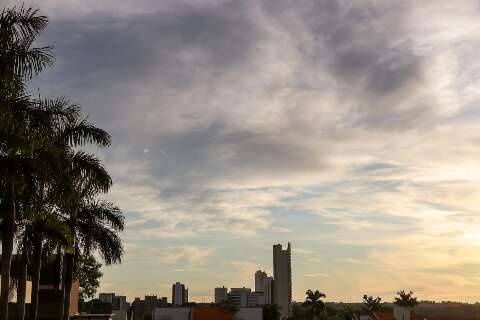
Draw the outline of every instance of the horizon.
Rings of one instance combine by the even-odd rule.
[[[104,267],[99,292],[113,292],[131,299],[151,294],[171,298],[171,285],[178,281],[188,286],[191,300],[213,299],[214,287],[253,287],[255,270],[264,270],[272,276],[272,244],[292,242],[293,301],[304,301],[306,289],[324,291],[327,301],[357,301],[366,293],[390,301],[399,290],[413,291],[418,300],[480,302],[480,145],[480,96],[480,4],[473,0],[416,2],[412,0],[397,2],[374,0],[301,0],[293,4],[286,0],[188,0],[90,1],[26,0],[23,4],[37,8],[49,18],[49,25],[40,38],[40,45],[53,45],[57,63],[31,82],[31,92],[41,91],[43,96],[65,96],[79,104],[96,124],[113,135],[110,149],[93,149],[112,176],[114,184],[107,198],[117,204],[126,216],[123,263]],[[19,1],[5,0],[5,7]]]

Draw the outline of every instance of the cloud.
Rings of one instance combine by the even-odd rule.
[[[290,238],[297,247],[298,284],[295,295],[300,298],[317,277],[300,276],[326,274],[325,285],[333,296],[345,299],[369,287],[383,287],[400,264],[405,275],[377,293],[389,295],[401,285],[418,286],[423,297],[431,296],[443,279],[457,288],[455,292],[470,300],[474,296],[462,273],[448,274],[447,270],[468,271],[478,262],[469,260],[452,267],[444,262],[461,258],[450,250],[473,254],[472,244],[477,242],[479,197],[478,104],[480,100],[477,55],[480,46],[478,6],[474,1],[393,2],[379,1],[291,1],[277,0],[251,1],[137,1],[70,2],[68,6],[53,0],[35,2],[52,20],[41,42],[56,45],[57,66],[32,84],[47,94],[68,96],[83,106],[93,121],[113,134],[112,149],[99,151],[116,182],[108,197],[120,205],[127,215],[127,227],[124,237],[129,244],[125,266],[138,262],[168,266],[168,271],[192,270],[184,274],[200,288],[207,288],[206,280],[194,279],[211,259],[219,266],[240,270],[235,280],[244,282],[258,266],[252,261],[239,265],[238,249],[255,242],[254,254],[260,258],[267,254],[256,248]],[[439,257],[431,280],[419,269],[423,257]],[[222,245],[230,249],[225,259],[218,258]],[[432,248],[421,244],[427,241],[437,243]],[[397,261],[416,261],[413,267]],[[421,246],[409,253],[408,246]]]

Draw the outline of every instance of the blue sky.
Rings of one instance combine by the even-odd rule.
[[[65,95],[83,107],[93,121],[113,134],[113,146],[107,150],[97,150],[116,182],[108,197],[123,209],[127,218],[124,261],[120,266],[105,267],[101,290],[126,294],[129,298],[151,294],[170,296],[171,284],[176,281],[186,282],[195,301],[211,300],[214,286],[253,286],[253,271],[264,268],[271,273],[271,245],[292,242],[294,299],[301,300],[307,287],[327,293],[327,300],[358,301],[365,293],[391,300],[398,289],[413,290],[422,299],[480,301],[479,151],[480,9],[478,1],[428,1],[268,0],[248,1],[204,0],[126,1],[44,0],[28,1],[51,19],[41,42],[55,46],[57,65],[32,83],[46,96]]]

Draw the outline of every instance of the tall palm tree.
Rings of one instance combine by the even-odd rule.
[[[36,138],[34,124],[28,118],[31,104],[25,92],[25,82],[48,66],[52,65],[54,60],[49,47],[39,48],[33,48],[34,39],[46,28],[47,18],[39,15],[37,10],[27,9],[20,9],[4,9],[0,14],[0,154],[3,159],[3,169],[0,173],[0,187],[2,204],[2,255],[1,276],[2,284],[0,298],[0,320],[6,320],[8,316],[8,303],[11,262],[15,230],[16,202],[16,191],[21,180],[18,176],[22,173],[18,162],[30,150]]]
[[[83,253],[88,255],[96,251],[100,254],[106,265],[121,262],[121,258],[123,254],[123,245],[118,233],[124,229],[124,218],[121,210],[112,203],[105,201],[99,201],[92,198],[86,198],[78,209],[68,215],[66,222],[74,236],[75,242],[74,251],[70,252],[66,251],[64,256],[65,262],[65,278],[63,291],[64,301],[64,306],[63,313],[64,319],[68,319],[68,315],[70,307],[70,295],[74,272],[79,255]]]
[[[306,291],[306,299],[304,303],[303,304],[311,309],[311,319],[313,320],[315,316],[321,315],[320,314],[320,313],[325,311],[326,307],[324,303],[321,299],[326,297],[327,296],[323,293],[322,293],[317,290],[313,291],[309,289],[309,290]]]

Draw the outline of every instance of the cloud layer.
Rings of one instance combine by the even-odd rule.
[[[480,65],[476,59],[480,41],[479,5],[474,1],[431,1],[427,3],[362,0],[285,1],[281,0],[247,1],[80,1],[62,2],[47,0],[34,3],[52,20],[42,42],[56,45],[57,65],[33,84],[50,95],[66,95],[82,105],[96,123],[113,133],[114,144],[109,151],[100,151],[116,181],[110,197],[127,213],[128,227],[124,237],[128,244],[125,264],[104,271],[109,290],[127,291],[130,296],[152,292],[168,294],[168,288],[150,285],[149,276],[164,284],[180,280],[187,282],[200,297],[216,285],[251,286],[254,267],[271,269],[271,243],[293,241],[294,257],[294,298],[301,300],[307,286],[317,285],[330,299],[343,300],[369,293],[391,299],[396,290],[406,286],[425,299],[479,300],[478,246],[479,192],[478,110]],[[449,293],[438,289],[448,283]],[[129,281],[124,280],[126,273],[134,273]]]

